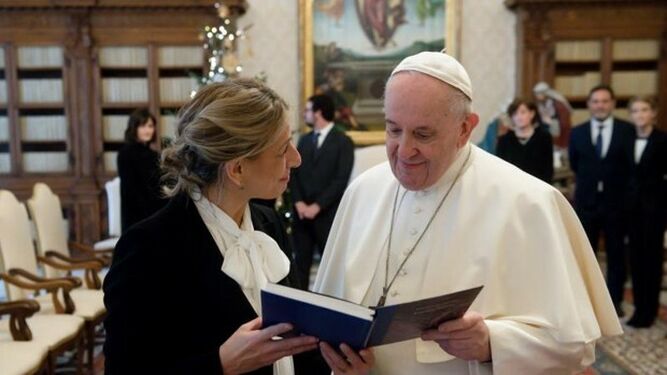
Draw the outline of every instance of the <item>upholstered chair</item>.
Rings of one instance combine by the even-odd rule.
[[[93,244],[94,250],[99,251],[116,248],[115,246],[119,239],[122,232],[121,229],[121,220],[120,183],[120,177],[116,177],[106,183],[105,184],[105,189],[107,204],[107,208],[108,230],[109,238],[97,242]]]
[[[95,251],[92,247],[73,242],[68,242],[65,227],[65,221],[62,215],[62,209],[59,197],[53,193],[45,183],[38,183],[34,185],[32,197],[27,200],[27,205],[37,233],[37,246],[40,259],[45,265],[45,273],[47,277],[61,277],[79,269],[85,270],[85,285],[90,289],[101,289],[101,283],[99,271],[110,262],[110,251]],[[69,249],[75,249],[81,252],[81,256],[73,258]]]
[[[42,342],[32,341],[33,335],[28,322],[29,317],[39,310],[39,304],[34,301],[22,300],[23,301],[4,302],[0,302],[0,323],[6,322],[13,328],[9,331],[0,331],[0,367],[0,374],[7,375],[20,375],[41,373],[45,370],[49,347]]]
[[[45,330],[61,327],[83,327],[88,365],[92,368],[95,332],[95,328],[102,322],[106,314],[101,290],[82,288],[82,280],[68,275],[49,277],[40,277],[27,213],[24,205],[17,201],[11,192],[0,189],[0,276],[6,283],[9,300],[14,300],[32,297],[40,304],[40,312],[33,317],[33,331],[37,334],[43,325]],[[100,262],[82,261],[72,264],[73,269],[80,265],[90,267],[94,265],[98,270],[101,266]],[[32,291],[46,291],[47,293],[32,296]],[[54,323],[47,320],[55,318],[60,320]],[[43,262],[47,256],[38,258]],[[63,321],[70,319],[72,324]]]

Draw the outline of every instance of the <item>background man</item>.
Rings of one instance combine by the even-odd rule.
[[[623,316],[621,305],[623,298],[623,288],[626,278],[626,271],[624,251],[624,238],[627,233],[627,224],[625,220],[624,207],[633,160],[634,129],[631,124],[613,117],[612,113],[615,107],[615,98],[612,88],[603,84],[590,89],[587,104],[591,115],[591,119],[573,129],[568,148],[570,165],[576,176],[575,199],[575,208],[593,248],[597,250],[600,231],[604,234],[607,269],[607,285],[613,302],[619,316]]]
[[[313,131],[303,136],[299,141],[298,149],[302,157],[302,163],[300,167],[291,171],[290,187],[295,210],[293,232],[295,245],[297,269],[304,289],[308,289],[310,270],[312,264],[313,250],[316,246],[321,252],[324,248],[338,205],[349,180],[354,158],[354,147],[350,138],[334,127],[334,103],[330,97],[323,95],[318,95],[308,98],[304,115],[306,123],[313,127]]]
[[[387,305],[431,297],[481,285],[485,287],[463,318],[443,323],[422,333],[421,339],[382,346],[356,353],[342,345],[345,359],[326,343],[320,343],[321,352],[334,373],[427,374],[497,373],[506,374],[564,373],[580,369],[594,361],[594,342],[603,334],[620,334],[621,329],[590,246],[571,206],[556,189],[468,143],[479,117],[471,110],[472,86],[465,70],[455,59],[442,53],[423,52],[405,59],[394,69],[385,89],[386,146],[389,162],[378,165],[355,179],[347,189],[332,229],[315,283],[315,291],[372,306],[385,299]]]

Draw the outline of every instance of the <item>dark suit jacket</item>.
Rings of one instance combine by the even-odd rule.
[[[151,149],[146,145],[140,143],[132,142],[124,145],[119,151],[117,159],[118,174],[120,178],[121,208],[121,225],[123,233],[134,224],[149,217],[165,205],[166,200],[161,198],[160,183],[159,154]]]
[[[171,199],[166,207],[150,218],[137,224],[122,236],[115,249],[112,265],[104,282],[105,303],[108,313],[105,323],[106,337],[104,348],[106,374],[221,374],[218,347],[236,331],[239,326],[253,319],[257,316],[237,283],[221,271],[223,258],[191,199],[184,194]],[[254,228],[270,235],[290,257],[291,252],[282,223],[271,209],[250,204]],[[272,374],[272,366],[257,371],[252,374]],[[290,276],[281,283],[289,283]]]
[[[577,126],[572,130],[568,149],[570,165],[576,176],[575,203],[576,210],[594,210],[598,208],[615,211],[622,208],[627,192],[630,173],[632,166],[632,147],[635,133],[631,124],[614,118],[612,135],[608,152],[602,160],[597,156],[591,137],[591,126],[590,121]],[[598,194],[598,181],[603,181],[604,189],[603,194]]]
[[[522,170],[550,184],[552,181],[554,172],[553,163],[553,144],[551,135],[545,130],[538,128],[526,144],[521,144],[513,131],[507,133],[498,139],[498,143],[496,152],[497,156],[520,168]]]
[[[319,204],[321,211],[318,217],[328,217],[332,220],[349,180],[354,160],[354,147],[350,138],[342,132],[333,127],[318,150],[315,145],[312,132],[303,136],[299,142],[298,147],[302,160],[301,166],[291,171],[290,188],[293,202],[302,201],[308,204],[315,202]]]
[[[658,215],[660,220],[664,220],[667,213],[667,133],[654,128],[652,132],[648,138],[646,147],[638,163],[633,165],[629,198],[630,207],[635,211],[646,213],[654,213]]]

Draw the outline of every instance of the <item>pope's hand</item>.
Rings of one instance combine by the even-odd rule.
[[[371,349],[364,349],[357,353],[346,344],[341,344],[340,349],[343,353],[345,357],[343,357],[328,344],[324,342],[320,342],[320,350],[325,360],[335,375],[364,375],[369,373],[374,364],[375,360],[373,353]]]
[[[491,360],[491,355],[489,331],[482,316],[476,312],[468,311],[461,318],[445,322],[439,325],[437,329],[426,330],[422,334],[422,340],[431,340],[437,342],[444,351],[459,358],[466,360],[476,360],[482,362]]]
[[[272,338],[292,330],[291,324],[283,323],[261,329],[261,318],[256,318],[242,326],[219,347],[219,356],[223,369],[223,374],[240,374],[252,371],[271,364],[281,358],[317,348],[317,337],[303,336],[276,340]]]

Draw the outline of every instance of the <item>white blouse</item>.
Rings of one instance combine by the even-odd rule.
[[[271,237],[260,231],[255,231],[252,223],[249,205],[246,205],[240,228],[229,215],[211,202],[202,194],[195,192],[192,197],[198,211],[204,223],[208,229],[224,259],[220,270],[238,283],[247,299],[257,314],[261,316],[261,301],[260,294],[261,290],[268,282],[277,283],[288,275],[290,266],[290,260]],[[285,357],[275,362],[273,367],[275,375],[290,375],[294,374],[292,357]]]

